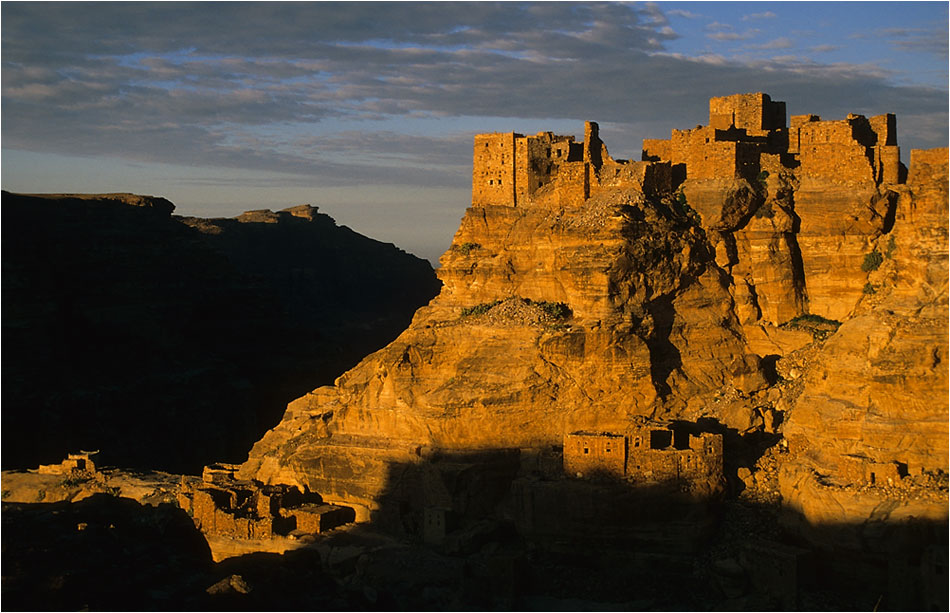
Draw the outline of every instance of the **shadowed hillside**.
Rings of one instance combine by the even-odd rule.
[[[127,195],[91,196],[31,196],[3,193],[3,467],[25,467],[58,460],[67,450],[100,448],[111,464],[191,472],[220,457],[242,460],[251,443],[278,421],[286,402],[316,385],[329,383],[365,355],[393,339],[409,323],[412,313],[437,293],[439,285],[429,264],[392,246],[361,236],[307,205],[281,212],[255,211],[234,219],[209,220],[171,216],[173,205],[165,199]]]

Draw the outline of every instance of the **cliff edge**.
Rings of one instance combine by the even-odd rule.
[[[520,449],[523,456],[558,448],[572,431],[631,432],[645,422],[683,423],[727,436],[726,472],[738,489],[778,479],[762,466],[762,440],[781,469],[781,495],[809,520],[819,518],[806,502],[799,469],[821,475],[819,481],[881,486],[873,466],[890,465],[896,478],[944,481],[947,468],[947,215],[947,150],[912,152],[910,170],[901,163],[893,114],[825,121],[814,115],[785,116],[785,104],[759,92],[711,99],[709,125],[672,132],[670,139],[645,141],[641,161],[614,160],[600,139],[597,124],[588,121],[583,142],[551,133],[477,135],[474,140],[473,200],[438,271],[443,290],[397,339],[339,378],[290,403],[282,421],[253,447],[241,471],[244,478],[301,485],[353,506],[364,519],[378,510],[394,479],[393,466],[411,466],[444,451]],[[838,521],[865,521],[872,506],[836,507]],[[946,516],[946,493],[939,494],[925,515]]]

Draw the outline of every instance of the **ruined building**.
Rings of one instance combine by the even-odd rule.
[[[697,435],[662,424],[647,424],[624,434],[609,433],[577,432],[567,434],[564,439],[563,459],[565,472],[570,476],[608,475],[617,478],[623,478],[636,482],[678,480],[705,482],[718,482],[722,477],[722,435],[707,433]]]
[[[178,500],[179,506],[191,515],[197,527],[206,535],[248,539],[264,539],[291,534],[317,534],[353,521],[355,517],[351,508],[324,503],[319,494],[300,491],[296,486],[282,485],[265,485],[258,482],[238,480],[234,476],[239,466],[227,464],[217,464],[204,468],[201,485],[190,484],[183,478]]]
[[[473,206],[490,205],[523,206],[527,204],[558,206],[578,206],[604,187],[638,185],[646,192],[670,191],[669,165],[612,159],[598,134],[598,124],[586,121],[584,143],[577,143],[573,136],[563,136],[544,131],[531,137],[516,133],[476,134],[473,158]]]
[[[896,119],[892,113],[869,118],[853,114],[842,120],[823,121],[816,115],[794,115],[787,125],[785,103],[772,100],[766,93],[754,93],[712,98],[709,103],[709,125],[685,130],[673,130],[670,139],[645,139],[640,163],[613,159],[600,139],[596,122],[585,122],[584,143],[576,143],[574,137],[542,132],[530,137],[514,132],[475,135],[473,158],[473,205],[542,206],[578,206],[603,188],[639,186],[645,193],[668,192],[687,179],[758,178],[762,172],[773,173],[795,168],[802,178],[825,178],[840,182],[872,180],[877,183],[899,183],[907,172],[899,162],[899,148],[896,143]]]
[[[98,451],[81,451],[77,453],[68,453],[66,459],[59,464],[39,465],[37,472],[41,474],[52,474],[65,475],[69,476],[82,474],[87,475],[93,475],[97,474],[96,459],[99,453]]]

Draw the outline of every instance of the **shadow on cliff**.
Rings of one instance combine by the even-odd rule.
[[[682,359],[678,348],[672,343],[670,339],[676,314],[672,295],[663,295],[648,303],[647,308],[653,320],[653,329],[646,342],[650,355],[650,362],[651,378],[658,395],[662,398],[669,396],[671,389],[668,380],[671,373],[682,366]]]
[[[169,208],[134,206],[111,200],[30,197],[3,192],[3,468],[26,468],[59,461],[70,451],[99,449],[108,465],[195,473],[212,460],[243,461],[250,446],[278,422],[288,402],[321,385],[328,384],[366,355],[390,342],[408,325],[415,310],[436,295],[440,286],[429,264],[394,247],[359,235],[308,206],[290,212],[246,214],[239,220],[202,220],[171,217]]]
[[[389,465],[388,480],[369,522],[320,534],[309,546],[282,554],[254,553],[211,564],[208,548],[185,513],[168,505],[153,508],[102,494],[75,504],[3,505],[4,605],[6,609],[321,610],[929,610],[946,610],[947,523],[912,521],[812,526],[799,533],[802,516],[773,506],[718,496],[695,496],[683,481],[632,484],[601,474],[584,479],[567,478],[557,470],[558,450],[531,451],[500,449],[436,454]]]
[[[946,609],[947,524],[925,520],[809,526],[798,513],[772,504],[750,502],[721,490],[709,492],[682,479],[651,483],[623,481],[602,472],[579,480],[563,475],[559,449],[539,450],[501,449],[436,453],[415,461],[388,463],[388,479],[368,528],[395,536],[401,544],[390,548],[364,550],[356,567],[346,569],[349,584],[398,609],[443,610],[761,610]],[[716,424],[699,424],[703,431],[714,431]],[[743,457],[729,459],[727,465],[745,461]]]

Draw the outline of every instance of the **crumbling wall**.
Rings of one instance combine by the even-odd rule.
[[[589,475],[595,473],[605,473],[618,477],[623,477],[625,473],[627,451],[626,438],[618,434],[577,432],[565,436],[564,443],[564,463],[565,471],[570,475]]]
[[[229,465],[213,465],[203,470],[203,481],[197,487],[183,477],[178,496],[179,506],[191,515],[197,527],[205,534],[245,539],[267,539],[296,529],[315,534],[355,520],[355,512],[347,507],[325,504],[318,494],[300,491],[296,486],[282,485],[265,485],[258,482],[232,479]]]
[[[93,475],[98,471],[94,459],[99,452],[88,452],[82,451],[77,453],[68,453],[66,459],[59,464],[39,465],[37,473],[44,474],[71,475],[79,473],[89,475]]]
[[[345,524],[352,520],[351,516],[352,511],[344,507],[329,505],[306,504],[285,513],[294,517],[296,530],[312,534],[318,534]]]
[[[799,171],[803,177],[820,179],[840,183],[849,183],[874,182],[877,174],[872,165],[874,152],[869,152],[870,129],[865,118],[858,116],[850,116],[846,120],[812,121],[801,124],[798,128],[799,156],[801,165]]]
[[[607,474],[619,478],[649,481],[683,480],[692,481],[716,481],[722,476],[722,435],[705,433],[697,436],[684,431],[676,432],[665,426],[650,426],[636,429],[626,434],[577,432],[566,435],[564,439],[564,472],[570,476],[600,474]]]
[[[712,97],[709,102],[709,125],[715,129],[724,130],[734,127],[746,131],[747,135],[752,137],[766,136],[772,131],[781,129],[786,126],[785,119],[786,111],[785,102],[772,101],[768,94],[759,92],[748,94],[738,94],[722,97]]]

